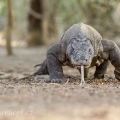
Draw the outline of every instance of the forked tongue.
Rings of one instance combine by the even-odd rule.
[[[81,81],[80,85],[81,85],[85,84],[84,77],[84,66],[81,66]]]

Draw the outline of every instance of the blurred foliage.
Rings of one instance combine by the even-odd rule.
[[[4,16],[5,12],[5,1],[0,1],[0,15],[3,16]]]
[[[113,15],[117,6],[119,2],[119,0],[51,0],[49,3],[48,13],[50,14],[51,18],[53,18],[53,22],[56,22],[57,28],[59,25],[61,30],[61,28],[65,30],[73,24],[75,23],[82,22],[90,25],[97,29],[103,36],[109,38],[120,34],[120,22],[119,24],[114,21]],[[29,3],[30,0],[12,0],[13,4],[14,22],[14,31],[16,36],[19,37],[25,38],[25,37],[27,33],[27,18]],[[0,27],[1,31],[5,26],[6,22],[6,11],[5,0],[0,0]],[[53,29],[51,26],[49,29]],[[51,23],[49,24],[52,24],[52,20]],[[56,32],[56,27],[55,30]]]
[[[5,19],[6,11],[5,0],[0,0],[0,31],[2,28],[3,30],[6,23],[6,17]]]
[[[27,33],[27,10],[29,3],[28,5],[29,0],[12,0],[13,2],[13,7],[14,21],[14,29],[13,29],[20,38],[21,36],[23,40],[24,39]],[[21,33],[20,34],[20,35],[17,34]]]
[[[75,23],[82,22],[90,25],[97,29],[102,35],[104,37],[110,38],[120,34],[120,22],[119,24],[114,21],[113,15],[117,6],[120,1],[118,0],[84,0],[69,0],[69,2],[66,0],[60,0],[60,2],[58,10],[58,16],[62,21],[63,25],[64,24],[66,30],[70,25],[71,25]]]
[[[14,19],[13,24],[14,22],[13,27],[14,37],[16,38],[17,36],[17,39],[21,38],[21,39],[25,38],[25,37],[27,33],[27,7],[29,0],[22,0],[18,1],[16,0],[12,0],[13,8],[12,7],[13,13],[13,19],[14,17],[13,21]],[[6,4],[6,0],[0,0],[0,30],[5,30],[6,24],[6,17],[7,11]]]

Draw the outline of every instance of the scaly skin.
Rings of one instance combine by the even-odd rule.
[[[47,57],[43,62],[41,65],[41,67],[34,73],[30,76],[42,75],[49,74],[50,78],[47,82],[51,82],[64,83],[67,81],[64,76],[62,66],[68,65],[66,66],[74,67],[75,64],[83,65],[88,65],[89,62],[90,64],[90,59],[92,60],[91,63],[90,67],[96,66],[96,70],[94,74],[95,77],[98,78],[103,78],[108,66],[109,66],[109,60],[111,63],[115,68],[114,74],[115,74],[116,79],[120,80],[120,51],[118,47],[113,41],[107,40],[101,40],[99,33],[90,27],[87,26],[87,27],[83,24],[82,23],[83,27],[86,27],[86,31],[88,28],[87,34],[84,34],[84,28],[83,31],[81,27],[81,29],[76,31],[76,29],[79,29],[80,24],[75,24],[75,28],[74,29],[74,25],[65,32],[65,35],[63,35],[62,39],[59,44],[56,44],[50,47],[47,51]],[[86,69],[85,70],[85,76],[83,77],[88,78],[89,76],[89,68],[88,68]],[[92,50],[93,48],[94,52],[94,56],[93,57],[93,52]],[[72,35],[71,40],[70,37],[71,33]],[[91,43],[92,43],[93,47],[92,49]],[[78,68],[79,72],[80,72],[79,66]],[[90,52],[89,54],[89,49],[91,49]],[[88,39],[89,40],[91,41],[89,43]],[[76,32],[75,34],[74,36],[74,32]],[[91,37],[92,40],[90,40]],[[103,49],[103,50],[101,49],[102,47]],[[99,60],[99,62],[96,61]],[[88,35],[89,37],[86,36]]]
[[[33,76],[45,74],[49,74],[50,76],[50,80],[46,82],[52,82],[65,83],[67,81],[64,76],[62,68],[64,62],[65,63],[67,59],[67,57],[66,59],[65,53],[63,54],[65,55],[61,54],[61,49],[60,44],[56,44],[50,48],[47,53],[47,58],[42,64],[42,65],[38,71],[33,74]],[[103,60],[104,58],[104,61],[100,66],[96,66],[96,70],[94,76],[97,78],[103,78],[109,64],[109,60],[111,63],[115,68],[114,74],[115,74],[116,79],[120,80],[120,50],[116,44],[112,41],[108,40],[102,40],[103,49],[102,58]],[[86,72],[86,76],[84,77],[88,77],[88,72]],[[72,67],[71,65],[67,64],[68,66]],[[64,58],[61,57],[64,56],[65,56]],[[45,61],[47,61],[47,65],[46,63]],[[68,60],[67,62],[69,62]]]

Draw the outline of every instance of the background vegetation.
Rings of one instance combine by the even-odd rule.
[[[59,41],[61,37],[65,30],[73,24],[81,22],[88,24],[92,26],[100,32],[103,37],[103,38],[112,39],[120,34],[120,12],[119,14],[120,7],[119,0],[68,0],[50,0],[52,1],[46,0],[19,0],[21,1],[14,0],[10,0],[11,4],[12,18],[13,24],[11,30],[13,31],[12,34],[12,45],[14,46],[18,44],[13,45],[13,41],[17,41],[19,44],[17,45],[21,45],[36,46],[41,45],[52,44]],[[8,18],[7,15],[8,8],[7,3],[9,0],[4,0],[0,0],[0,29],[1,33],[6,31],[7,25]],[[2,42],[5,42],[5,34],[2,35],[0,44],[2,47]]]
[[[86,79],[85,78],[86,82],[85,86],[80,86],[81,76],[77,69],[72,68],[65,66],[63,67],[63,71],[68,81],[65,85],[58,84],[44,83],[50,77],[47,75],[43,76],[37,76],[32,79],[25,77],[31,74],[38,70],[39,68],[34,68],[34,65],[42,63],[46,58],[46,52],[48,47],[52,44],[59,42],[61,37],[66,29],[67,29],[72,25],[76,23],[82,22],[88,24],[92,26],[98,30],[104,38],[110,39],[116,41],[116,36],[120,46],[120,5],[119,0],[0,0],[0,120],[67,120],[120,120],[120,81],[116,80],[114,74],[114,67],[110,64],[104,79],[94,79],[93,76],[95,71],[95,67],[90,68],[90,78]]]

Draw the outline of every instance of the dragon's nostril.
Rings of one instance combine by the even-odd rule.
[[[85,59],[87,63],[88,60],[89,59]]]

